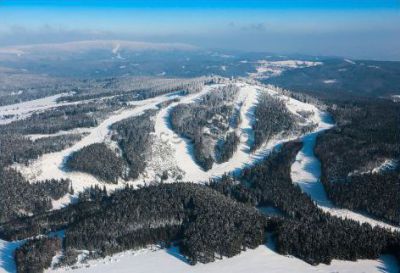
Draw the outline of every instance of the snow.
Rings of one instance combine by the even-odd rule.
[[[337,82],[337,80],[335,79],[331,79],[327,80],[322,81],[326,84],[333,84]]]
[[[57,104],[57,99],[63,96],[69,95],[71,93],[63,93],[55,95],[46,97],[39,99],[19,103],[10,105],[0,106],[0,125],[10,123],[18,119],[26,118],[33,112],[46,110],[55,107],[64,105],[66,104]],[[6,118],[6,116],[13,116],[10,118]]]
[[[344,59],[344,61],[350,64],[354,65],[357,64],[353,61],[349,59]]]
[[[55,200],[53,198],[52,203],[52,210],[57,210],[65,207],[70,204],[75,202],[77,199],[76,197],[70,194],[67,194],[65,195],[59,199]]]
[[[71,154],[81,149],[86,146],[96,143],[100,143],[106,140],[111,134],[109,127],[113,124],[127,118],[143,114],[145,110],[156,109],[158,104],[179,97],[179,95],[170,94],[141,101],[136,101],[132,103],[135,107],[117,111],[97,126],[88,130],[89,134],[76,143],[72,146],[59,152],[44,154],[28,166],[21,164],[16,164],[12,166],[20,171],[29,181],[34,182],[53,178],[58,179],[62,178],[71,180],[73,188],[76,193],[83,191],[85,188],[96,185],[101,186],[106,185],[91,175],[79,172],[66,172],[63,166],[65,159]],[[107,190],[112,190],[124,186],[121,182],[117,184],[106,184]]]
[[[271,95],[283,99],[289,111],[298,116],[305,111],[312,114],[305,121],[309,124],[313,123],[318,126],[313,133],[304,136],[304,146],[297,156],[296,161],[292,166],[292,176],[293,182],[299,184],[302,189],[311,196],[322,209],[336,216],[351,218],[358,221],[395,229],[397,228],[352,211],[336,208],[328,199],[322,185],[319,180],[320,174],[320,164],[313,152],[317,133],[333,126],[328,116],[313,105],[301,102],[286,96],[272,89],[241,82],[235,82],[241,88],[236,103],[240,109],[241,122],[237,130],[241,140],[237,150],[228,162],[218,164],[214,164],[211,170],[205,171],[196,163],[193,157],[193,147],[189,140],[179,137],[172,131],[169,121],[169,114],[172,108],[181,103],[191,104],[202,96],[213,91],[222,85],[206,86],[201,92],[183,97],[177,102],[172,103],[167,107],[160,110],[156,117],[155,124],[155,135],[164,145],[157,147],[161,151],[168,151],[169,161],[157,151],[151,152],[159,157],[154,158],[154,164],[149,164],[150,167],[140,179],[132,182],[137,185],[156,178],[160,174],[158,170],[169,170],[177,175],[182,175],[182,181],[205,182],[212,178],[219,177],[226,173],[234,172],[246,166],[253,164],[262,159],[282,143],[302,136],[298,135],[288,136],[284,138],[279,135],[253,153],[248,152],[252,141],[252,125],[254,121],[253,112],[257,103],[260,92],[266,92]],[[79,129],[87,135],[70,147],[58,152],[43,155],[28,166],[21,164],[12,165],[18,170],[30,181],[35,182],[53,178],[57,179],[66,178],[71,180],[76,194],[93,185],[103,186],[103,183],[91,175],[79,172],[66,172],[63,166],[65,159],[72,153],[94,143],[106,142],[110,137],[111,133],[109,127],[113,124],[129,117],[141,115],[147,110],[156,108],[159,103],[180,97],[175,94],[169,94],[146,100],[130,102],[132,107],[117,111],[96,127],[92,128]],[[63,94],[18,104],[0,107],[0,113],[17,113],[21,115],[55,106],[57,98]],[[53,202],[55,208],[62,208],[75,198],[70,196]],[[116,184],[106,184],[107,189],[112,191],[125,185],[123,180]],[[36,139],[50,135],[30,135],[31,139]],[[285,64],[293,66],[303,64],[293,63],[284,60]],[[54,135],[62,134],[66,132],[60,132]],[[71,133],[78,129],[67,132]]]
[[[393,102],[400,102],[400,95],[392,95],[392,98]]]
[[[241,273],[245,272],[258,273],[272,272],[275,273],[286,273],[290,272],[303,273],[330,273],[334,272],[347,273],[369,273],[382,272],[393,273],[398,272],[398,267],[394,258],[390,256],[383,256],[377,260],[360,260],[356,262],[344,261],[332,261],[331,265],[321,264],[317,266],[312,266],[294,257],[280,255],[273,251],[273,247],[263,245],[253,250],[248,250],[236,256],[229,259],[225,258],[209,264],[199,264],[192,266],[187,263],[176,248],[166,249],[145,249],[137,251],[130,251],[124,252],[99,260],[94,260],[82,265],[73,271],[76,273],[89,273],[93,272],[100,273],[126,273],[130,272],[141,273],[151,273],[155,272],[166,273]],[[60,268],[55,270],[47,270],[46,273],[55,272],[62,272],[69,271],[69,268]]]
[[[121,45],[122,44],[118,43],[113,47],[112,52],[113,54],[117,54],[121,46]]]
[[[81,52],[87,50],[100,49],[111,50],[112,54],[117,54],[121,49],[125,49],[133,51],[156,50],[164,51],[179,50],[192,51],[198,48],[190,44],[178,43],[155,43],[135,41],[113,40],[89,40],[87,41],[79,41],[60,43],[37,44],[5,47],[0,47],[0,54],[15,54],[19,55],[40,52],[44,52],[44,53],[57,51],[74,52]]]
[[[293,182],[300,186],[303,191],[308,194],[323,211],[328,212],[332,215],[345,219],[345,218],[352,219],[361,223],[367,223],[373,226],[378,226],[395,230],[400,231],[400,227],[394,226],[372,218],[366,215],[345,209],[337,208],[328,198],[324,188],[320,180],[321,174],[321,166],[320,162],[316,157],[314,153],[314,147],[316,143],[317,134],[322,131],[328,129],[333,126],[327,115],[324,117],[325,121],[324,126],[320,126],[318,131],[308,135],[303,138],[303,147],[296,157],[296,161],[291,165],[291,177]]]
[[[296,69],[316,66],[324,64],[320,62],[305,61],[295,60],[275,61],[259,60],[256,69],[256,73],[249,73],[250,78],[254,78],[259,79],[273,77],[281,75],[285,71],[289,69]]]
[[[2,240],[0,240],[0,273],[11,273],[16,272],[16,268],[14,260],[14,253],[15,249],[19,247],[22,243],[23,242],[17,241],[13,242],[9,242]]]
[[[209,171],[205,171],[195,162],[193,152],[193,146],[188,139],[181,138],[174,133],[169,123],[169,114],[172,108],[179,104],[185,103],[189,104],[194,102],[200,97],[208,92],[212,92],[218,85],[205,88],[202,92],[185,98],[179,102],[171,104],[170,106],[160,111],[156,118],[155,129],[156,135],[161,137],[162,141],[169,144],[173,147],[178,168],[185,172],[183,179],[185,181],[198,182],[207,182],[209,179],[222,176],[223,174],[233,172],[258,161],[268,155],[277,146],[289,140],[297,139],[300,135],[283,138],[277,137],[265,144],[254,153],[250,153],[249,150],[252,143],[252,125],[254,121],[254,110],[258,100],[258,96],[260,92],[267,92],[271,95],[284,99],[288,109],[296,115],[300,114],[297,112],[306,111],[312,113],[309,123],[321,124],[321,126],[325,126],[321,121],[321,113],[315,106],[301,102],[283,95],[274,90],[244,83],[236,83],[240,88],[237,104],[242,105],[240,109],[241,122],[238,129],[238,133],[241,140],[236,152],[233,155],[229,161],[219,164],[215,163]]]
[[[76,134],[79,135],[89,133],[91,129],[89,128],[75,128],[75,129],[64,131],[66,130],[62,130],[56,133],[52,134],[32,134],[24,135],[33,141],[44,138],[61,136],[64,135]]]
[[[154,164],[150,164],[145,176],[140,179],[150,179],[157,173],[154,169],[182,171],[183,181],[204,182],[211,178],[220,176],[225,173],[232,172],[254,163],[268,155],[274,148],[287,141],[302,137],[294,135],[283,138],[278,136],[264,145],[254,153],[249,153],[249,147],[252,143],[252,132],[251,127],[254,121],[254,109],[262,92],[283,99],[289,111],[295,115],[301,116],[302,112],[312,113],[305,119],[307,124],[315,123],[317,127],[313,132],[303,136],[304,145],[291,168],[291,174],[293,181],[312,197],[319,207],[333,215],[350,218],[375,225],[396,228],[357,213],[337,208],[329,201],[319,180],[320,174],[320,164],[313,152],[317,134],[333,126],[329,116],[313,105],[301,102],[286,96],[271,88],[240,82],[235,82],[241,88],[236,103],[240,110],[241,122],[236,131],[242,138],[237,150],[229,161],[221,164],[214,164],[213,168],[206,172],[195,163],[190,142],[177,136],[170,128],[169,113],[174,106],[183,103],[189,104],[195,102],[202,96],[216,89],[222,85],[206,86],[201,92],[183,97],[171,94],[132,103],[133,108],[128,108],[115,112],[97,127],[85,129],[88,135],[70,147],[62,151],[43,155],[29,166],[13,165],[32,181],[36,181],[53,178],[70,178],[76,194],[91,185],[104,185],[91,175],[78,172],[65,172],[63,165],[65,158],[74,152],[90,144],[107,141],[110,135],[110,126],[121,120],[142,114],[149,109],[155,109],[159,103],[179,98],[180,101],[171,103],[168,107],[161,109],[155,117],[155,137],[160,140],[154,146]],[[94,260],[80,266],[75,272],[133,272],[143,273],[150,272],[198,273],[273,272],[294,272],[298,273],[309,272],[398,272],[398,267],[393,257],[383,256],[378,260],[361,260],[356,262],[342,261],[333,261],[331,265],[312,266],[296,258],[277,254],[272,245],[264,246],[249,250],[229,259],[225,258],[209,264],[200,264],[193,266],[188,265],[177,249],[158,250],[154,251],[147,249],[123,252],[100,260]],[[6,242],[0,240],[0,272],[16,272],[12,257],[14,249],[21,243],[17,242]],[[74,201],[76,197],[68,194],[60,199],[52,201],[53,209],[59,209]],[[27,102],[27,106],[36,110],[54,104],[54,97],[40,103]],[[116,185],[105,185],[110,190],[124,186],[121,182]],[[65,272],[71,268],[62,268],[55,270],[47,270],[47,272]],[[34,140],[46,135],[30,135]],[[56,263],[60,253],[52,260]],[[144,181],[134,181],[140,183]]]

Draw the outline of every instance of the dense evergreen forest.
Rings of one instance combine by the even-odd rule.
[[[245,248],[253,248],[265,242],[265,232],[272,232],[276,245],[276,250],[281,254],[289,254],[300,258],[311,264],[328,263],[333,259],[355,260],[360,259],[375,259],[384,254],[393,254],[400,258],[400,235],[378,227],[373,228],[367,224],[361,225],[355,221],[336,218],[321,211],[301,189],[290,180],[290,167],[302,146],[302,142],[292,142],[284,145],[265,160],[254,166],[245,169],[235,177],[225,176],[219,180],[212,181],[206,186],[187,183],[163,184],[146,187],[138,190],[126,188],[108,195],[104,189],[93,188],[84,193],[80,202],[60,210],[13,220],[2,225],[0,229],[0,239],[19,239],[59,230],[65,230],[64,248],[65,264],[73,264],[81,248],[89,250],[93,258],[129,249],[141,248],[149,244],[157,243],[166,246],[174,242],[180,247],[181,252],[192,263],[200,262],[207,263],[223,256],[232,257]],[[256,210],[255,206],[271,206],[279,209],[284,216],[265,216]],[[53,253],[50,246],[47,252]]]
[[[72,134],[41,138],[34,141],[25,136],[18,134],[14,134],[0,131],[0,167],[9,165],[16,163],[28,164],[30,160],[33,160],[44,154],[62,150],[70,146],[83,137],[77,134]]]
[[[0,131],[24,134],[53,134],[62,131],[71,130],[77,128],[85,128],[97,126],[102,119],[109,113],[120,108],[118,105],[110,105],[100,102],[90,102],[88,103],[82,103],[74,105],[61,106],[56,108],[37,113],[33,113],[29,118],[18,120],[8,124],[0,126]]]
[[[37,234],[45,234],[52,230],[66,229],[64,242],[66,253],[75,253],[81,249],[87,249],[103,256],[124,250],[141,248],[151,244],[159,243],[168,245],[173,242],[177,242],[183,254],[194,264],[198,262],[207,263],[223,256],[231,257],[248,248],[254,248],[264,242],[264,228],[266,224],[265,218],[256,209],[234,201],[209,188],[199,185],[188,183],[175,183],[147,187],[137,190],[127,188],[116,192],[109,196],[104,196],[102,191],[97,191],[104,197],[95,201],[84,201],[61,210],[38,215],[28,218],[21,218],[3,225],[0,232],[2,238],[11,239],[23,238]],[[25,259],[31,259],[30,255],[48,255],[45,250],[40,253],[30,252]]]
[[[118,157],[115,152],[110,149],[106,144],[102,143],[96,143],[85,147],[78,151],[71,154],[65,162],[65,166],[68,170],[73,171],[78,171],[85,172],[91,174],[96,177],[105,182],[114,183],[118,183],[118,178],[122,176],[124,167],[124,163],[122,158]]]
[[[296,128],[296,121],[293,115],[290,113],[285,104],[281,99],[275,98],[263,92],[258,99],[258,103],[256,107],[254,112],[255,120],[254,124],[252,125],[254,133],[254,140],[253,147],[250,147],[253,151],[260,147],[263,143],[267,142],[279,133],[290,134],[290,132]]]
[[[361,210],[396,224],[400,224],[400,170],[398,163],[400,156],[400,105],[386,100],[364,100],[359,102],[345,103],[337,103],[329,109],[336,121],[337,127],[324,133],[318,138],[315,150],[322,163],[322,181],[329,196],[337,205],[354,210]],[[394,162],[392,166],[386,166],[382,163],[388,160]]]
[[[145,169],[147,156],[150,151],[153,139],[152,133],[154,132],[154,117],[158,110],[150,110],[141,115],[136,117],[132,117],[112,125],[112,129],[115,133],[112,138],[117,142],[122,152],[123,157],[127,165],[129,170],[126,178],[136,179]]]

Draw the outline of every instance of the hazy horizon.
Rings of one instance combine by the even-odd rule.
[[[276,53],[281,54],[300,54],[322,56],[338,56],[359,59],[390,60],[400,60],[400,1],[355,0],[347,1],[342,0],[328,1],[311,0],[227,1],[222,0],[212,1],[201,0],[191,1],[96,1],[91,0],[77,1],[26,1],[20,0],[12,1],[0,1],[0,46],[63,42],[102,39],[113,39],[154,42],[185,43],[204,48]]]

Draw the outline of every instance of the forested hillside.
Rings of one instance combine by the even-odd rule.
[[[116,192],[97,201],[85,201],[61,210],[35,216],[10,222],[1,227],[1,238],[15,239],[40,234],[44,234],[52,230],[65,229],[65,239],[64,243],[66,253],[77,255],[77,250],[86,249],[102,256],[129,249],[135,249],[144,247],[149,244],[177,242],[182,252],[194,265],[196,262],[209,263],[222,256],[231,257],[248,248],[254,248],[264,242],[264,229],[266,222],[263,216],[255,209],[236,202],[204,186],[186,183],[152,186],[137,190],[128,188]],[[53,249],[48,248],[38,253],[34,252],[23,254],[27,246],[23,246],[17,253],[20,263],[26,266],[30,265],[25,261],[35,255],[39,259]]]
[[[232,257],[247,248],[253,248],[265,242],[265,232],[271,232],[276,243],[277,251],[282,254],[289,254],[300,258],[311,264],[330,263],[332,259],[354,260],[359,259],[375,259],[384,254],[392,254],[400,257],[400,235],[378,227],[373,228],[367,224],[361,225],[355,221],[336,218],[320,210],[300,188],[292,183],[290,176],[290,167],[302,145],[299,141],[286,144],[267,159],[252,167],[247,168],[235,178],[225,176],[219,181],[213,181],[206,186],[187,183],[163,184],[147,187],[137,190],[126,188],[109,195],[102,189],[91,189],[91,197],[83,199],[78,203],[61,210],[24,218],[17,219],[2,225],[0,231],[0,239],[18,239],[59,230],[65,230],[63,264],[73,264],[81,249],[89,250],[89,257],[94,258],[129,249],[137,249],[156,243],[166,246],[174,242],[180,247],[181,252],[192,263],[200,262],[204,263],[211,262],[222,256]],[[282,212],[283,216],[264,216],[253,206],[273,206]],[[19,254],[19,258],[21,265],[35,253]],[[47,255],[55,250],[50,247],[38,256]]]
[[[396,224],[400,224],[400,171],[398,163],[400,156],[400,105],[386,100],[376,101],[363,100],[359,102],[335,104],[330,109],[338,125],[335,129],[328,131],[320,136],[317,141],[316,152],[322,163],[322,181],[329,196],[337,205],[354,210],[361,210]],[[392,162],[392,164],[385,164],[385,162]]]
[[[239,89],[236,85],[227,85],[203,96],[198,102],[191,104],[180,104],[172,109],[170,117],[170,121],[173,129],[180,135],[189,139],[193,143],[194,149],[194,156],[199,165],[205,170],[211,169],[214,162],[224,162],[228,160],[234,152],[239,141],[238,137],[234,131],[229,131],[229,129],[235,129],[240,121],[240,117],[236,111],[234,103],[238,95]]]

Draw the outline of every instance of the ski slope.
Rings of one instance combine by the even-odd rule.
[[[366,215],[345,209],[337,208],[328,198],[323,185],[320,180],[321,174],[321,166],[320,161],[315,157],[314,150],[318,133],[330,127],[329,117],[326,115],[326,127],[321,129],[321,131],[310,134],[303,138],[303,147],[296,157],[296,161],[291,165],[291,177],[293,182],[300,186],[301,189],[311,197],[320,208],[334,216],[337,216],[344,219],[347,218],[363,223],[367,223],[373,226],[378,226],[395,230],[400,231],[400,227],[394,226],[372,218]]]
[[[258,102],[258,97],[261,92],[266,92],[272,96],[280,98],[284,100],[289,111],[296,115],[301,111],[307,111],[313,113],[307,122],[318,124],[319,129],[326,126],[321,117],[323,113],[313,105],[304,103],[288,97],[271,89],[245,83],[237,83],[240,89],[238,98],[237,105],[241,105],[240,112],[240,118],[241,122],[237,131],[241,140],[236,151],[228,161],[220,164],[214,163],[213,167],[209,170],[205,171],[195,162],[193,152],[193,146],[190,140],[181,137],[175,134],[170,125],[169,116],[171,109],[177,105],[183,103],[188,104],[197,102],[196,100],[208,92],[212,92],[219,86],[214,86],[208,87],[195,96],[182,99],[180,102],[174,103],[159,112],[156,120],[155,127],[156,135],[161,136],[162,141],[171,144],[175,152],[175,157],[179,168],[185,171],[184,181],[199,182],[206,182],[212,178],[219,177],[226,173],[230,173],[241,169],[247,166],[255,163],[264,158],[276,147],[285,142],[301,137],[301,135],[295,135],[283,138],[278,136],[267,143],[253,153],[249,151],[252,144],[252,126],[254,122],[254,110]]]
[[[65,159],[73,153],[91,144],[103,142],[110,137],[110,126],[115,123],[127,118],[143,114],[146,110],[153,109],[157,109],[157,104],[178,98],[180,95],[173,95],[169,94],[141,101],[132,102],[133,107],[121,110],[114,113],[96,127],[87,129],[85,132],[89,134],[83,138],[72,146],[59,152],[45,154],[40,157],[27,166],[18,163],[12,166],[18,170],[31,182],[40,181],[53,178],[58,179],[64,178],[72,180],[72,185],[75,191],[80,192],[92,185],[97,185],[101,186],[106,185],[91,175],[79,172],[67,172],[63,166]],[[122,186],[122,182],[117,184],[106,184],[107,189],[111,190]]]

